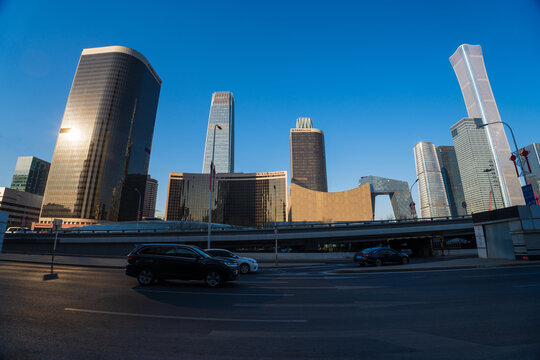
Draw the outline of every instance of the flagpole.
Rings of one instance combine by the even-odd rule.
[[[216,171],[215,170],[214,162],[215,142],[216,128],[223,129],[217,124],[215,124],[213,133],[212,150],[212,155],[210,167],[210,181],[209,185],[210,191],[209,210],[208,217],[208,230],[207,249],[211,249],[211,234],[212,212],[212,202],[214,186],[215,178]]]

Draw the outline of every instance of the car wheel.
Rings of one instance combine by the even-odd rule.
[[[210,287],[215,287],[220,286],[223,282],[223,278],[221,272],[217,270],[210,270],[206,272],[204,279],[206,285]]]
[[[151,285],[154,280],[154,274],[152,270],[147,268],[143,268],[139,273],[137,277],[139,284],[144,286]]]
[[[381,259],[377,259],[375,263],[377,267],[378,266],[382,266],[383,264],[382,260]]]
[[[244,263],[242,264],[241,264],[239,269],[241,274],[245,274],[249,273],[250,269],[250,268],[249,264]]]
[[[407,257],[403,257],[402,259],[402,263],[405,265],[409,263],[409,258]]]

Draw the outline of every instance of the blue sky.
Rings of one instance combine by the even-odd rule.
[[[163,80],[156,121],[149,174],[159,180],[158,209],[165,210],[168,172],[201,172],[206,128],[212,91],[233,91],[236,104],[236,172],[290,170],[289,131],[298,116],[309,116],[325,134],[329,192],[354,188],[362,175],[378,175],[412,182],[416,179],[412,148],[419,141],[432,141],[437,145],[452,145],[449,127],[467,115],[457,80],[448,59],[460,44],[482,44],[487,71],[502,119],[511,124],[520,146],[540,141],[540,2],[532,0],[500,1],[253,1],[21,1],[0,0],[0,186],[9,186],[17,157],[31,155],[50,161],[73,77],[82,48],[116,45],[131,47],[145,55]],[[390,213],[389,200],[381,200],[377,208],[377,217],[386,217]],[[416,188],[413,193],[418,204]]]

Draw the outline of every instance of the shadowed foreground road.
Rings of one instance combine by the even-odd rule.
[[[48,270],[47,266],[5,262],[0,264],[0,358],[6,359],[540,359],[540,267],[535,266],[474,270],[368,274],[333,274],[331,269],[351,264],[298,269],[265,270],[255,275],[247,275],[218,289],[209,289],[197,282],[173,282],[142,288],[120,270],[58,267],[58,280],[42,281],[43,276]]]

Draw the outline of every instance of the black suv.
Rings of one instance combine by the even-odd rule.
[[[127,255],[128,263],[126,266],[126,275],[136,277],[138,281],[141,285],[150,285],[156,280],[174,279],[191,280],[204,280],[205,284],[210,287],[215,287],[223,284],[224,282],[236,279],[238,275],[238,264],[232,260],[220,259],[212,257],[195,246],[172,244],[143,244],[135,247],[133,251]]]

